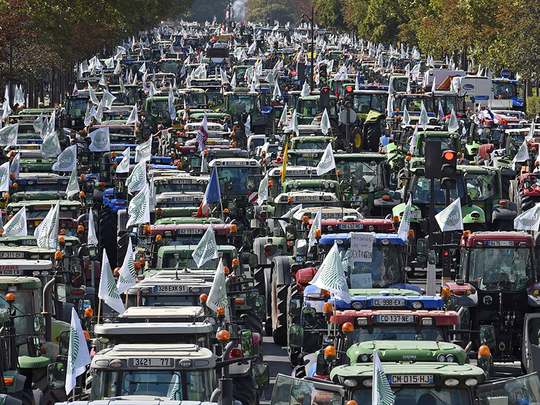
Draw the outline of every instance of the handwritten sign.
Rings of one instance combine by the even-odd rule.
[[[350,254],[351,262],[372,262],[373,240],[373,235],[370,233],[352,233],[351,236],[350,250]]]

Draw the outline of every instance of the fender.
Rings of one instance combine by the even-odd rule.
[[[517,203],[509,201],[505,206],[497,205],[493,208],[492,215],[492,222],[495,222],[497,220],[514,220],[517,215]]]
[[[291,281],[290,264],[290,258],[287,256],[279,256],[272,259],[272,270],[276,275],[277,285],[290,285],[292,280]]]

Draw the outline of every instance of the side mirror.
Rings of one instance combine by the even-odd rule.
[[[422,238],[418,238],[420,239],[417,239],[417,255],[422,256],[426,256],[427,252],[427,244],[426,239]]]
[[[324,356],[324,350],[320,350],[317,356],[316,369],[317,376],[318,375],[319,375],[323,376],[328,374],[328,366]]]
[[[523,184],[523,188],[526,189],[532,188],[531,187],[531,182],[528,180],[524,180]]]
[[[289,316],[293,318],[295,318],[299,316],[301,312],[301,304],[299,299],[292,299],[289,306]]]
[[[92,301],[87,299],[80,299],[78,305],[78,313],[79,317],[84,318],[86,309],[91,308],[92,306]]]
[[[66,285],[64,284],[56,284],[56,294],[58,302],[61,302],[65,303],[67,302]]]
[[[251,269],[253,269],[257,268],[258,264],[258,259],[256,255],[254,254],[250,254],[249,257],[249,265]]]
[[[251,330],[247,329],[245,329],[240,331],[240,335],[241,347],[244,357],[249,357],[254,355],[253,337],[252,334]]]
[[[494,326],[490,325],[483,325],[479,327],[480,345],[486,345],[492,350],[494,349],[496,345],[495,330]]]
[[[31,357],[40,357],[41,353],[40,342],[38,337],[27,337],[27,346],[28,356]]]
[[[304,330],[302,326],[298,325],[292,325],[288,330],[288,338],[289,346],[295,348],[299,348],[303,346],[304,334]]]
[[[288,241],[295,240],[296,238],[296,228],[294,224],[290,224],[286,226],[286,240]]]
[[[251,371],[252,377],[252,383],[254,388],[260,391],[266,390],[269,385],[269,369],[267,363],[257,363],[252,365]]]
[[[260,295],[258,295],[253,298],[253,308],[255,312],[256,315],[262,319],[265,317],[266,313],[266,304],[265,297]]]
[[[69,348],[69,342],[70,332],[71,331],[68,330],[60,332],[59,337],[59,354],[65,356],[69,355],[68,354]]]
[[[66,368],[64,362],[58,362],[54,363],[50,363],[47,368],[48,375],[49,385],[52,390],[57,389],[63,389],[65,385],[66,375]]]
[[[317,322],[317,317],[315,308],[310,307],[306,307],[302,309],[303,314],[304,324],[307,327],[312,328],[316,326]]]

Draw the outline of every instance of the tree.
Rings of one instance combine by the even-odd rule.
[[[195,2],[183,16],[186,20],[197,21],[202,24],[206,21],[212,21],[215,15],[217,21],[221,21],[225,20],[225,12],[228,8],[229,2],[228,0],[199,0]]]
[[[246,7],[248,10],[246,17],[249,21],[266,24],[268,19],[272,25],[274,20],[279,20],[281,24],[290,21],[296,21],[298,18],[295,8],[294,2],[283,0],[247,0]]]
[[[315,4],[316,16],[316,21],[320,24],[325,28],[334,32],[339,31],[344,31],[347,27],[342,14],[342,5],[340,0],[316,0]]]

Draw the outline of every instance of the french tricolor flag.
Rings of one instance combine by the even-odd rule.
[[[204,217],[209,215],[209,203],[220,202],[221,198],[218,177],[216,168],[214,167],[202,202],[195,216],[196,217]]]

